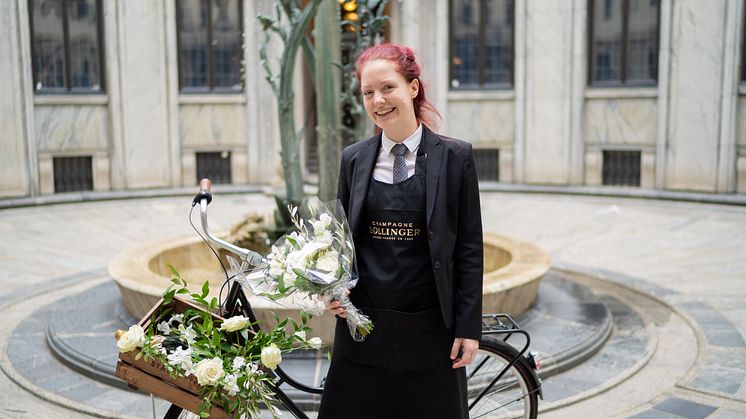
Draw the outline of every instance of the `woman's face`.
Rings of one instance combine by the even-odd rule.
[[[364,66],[361,73],[361,89],[363,96],[365,109],[370,119],[385,132],[387,136],[393,140],[403,140],[417,128],[417,122],[413,106],[413,99],[418,95],[419,83],[416,79],[409,83],[396,69],[395,64],[387,60],[380,59],[367,62]]]

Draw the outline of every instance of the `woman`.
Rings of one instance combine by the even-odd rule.
[[[478,186],[470,144],[433,133],[432,116],[439,114],[427,100],[420,78],[420,68],[410,48],[383,43],[365,50],[356,62],[366,113],[381,131],[372,138],[346,147],[342,156],[338,195],[347,214],[356,247],[359,281],[350,292],[351,301],[375,322],[374,330],[363,343],[353,341],[344,320],[345,311],[336,300],[327,306],[338,316],[331,362],[318,418],[468,418],[464,367],[473,361],[481,332],[481,315],[483,248]]]

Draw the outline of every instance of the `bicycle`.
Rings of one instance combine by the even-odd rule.
[[[539,363],[535,354],[529,351],[530,335],[508,314],[489,314],[482,316],[482,340],[475,360],[466,369],[469,410],[471,418],[536,418],[538,411],[538,399],[543,397],[541,382],[536,373]],[[190,224],[219,259],[215,246],[238,258],[249,267],[261,264],[262,256],[251,250],[238,247],[215,236],[209,229],[207,219],[207,208],[212,199],[210,179],[203,179],[200,183],[200,191],[192,201],[192,208],[199,204],[203,234],[191,222],[191,209],[189,215]],[[274,372],[273,390],[278,400],[286,410],[298,419],[308,419],[306,413],[279,387],[285,383],[300,391],[320,395],[323,391],[323,379],[321,386],[309,386],[294,379],[279,365]],[[241,314],[249,318],[258,330],[258,322],[250,304],[238,282],[234,280],[229,288],[228,297],[220,313],[225,317]],[[163,419],[179,418],[183,411],[182,407],[172,404]],[[519,350],[507,342],[514,335],[522,335],[526,341]],[[232,279],[225,270],[227,284]]]

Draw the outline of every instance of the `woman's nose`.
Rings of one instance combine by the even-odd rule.
[[[376,93],[378,92],[374,93],[374,104],[380,104],[385,102],[385,100],[384,96],[380,93]]]

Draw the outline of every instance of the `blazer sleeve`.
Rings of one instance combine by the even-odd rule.
[[[483,240],[480,201],[478,183],[471,145],[468,144],[462,172],[459,199],[458,227],[454,253],[454,282],[456,297],[455,318],[455,337],[481,339],[482,294],[483,272]]]
[[[347,166],[347,162],[344,153],[342,154],[340,165],[340,170],[338,182],[337,198],[341,203],[345,212],[345,216],[349,218],[349,199],[350,195],[349,182],[346,166]]]

